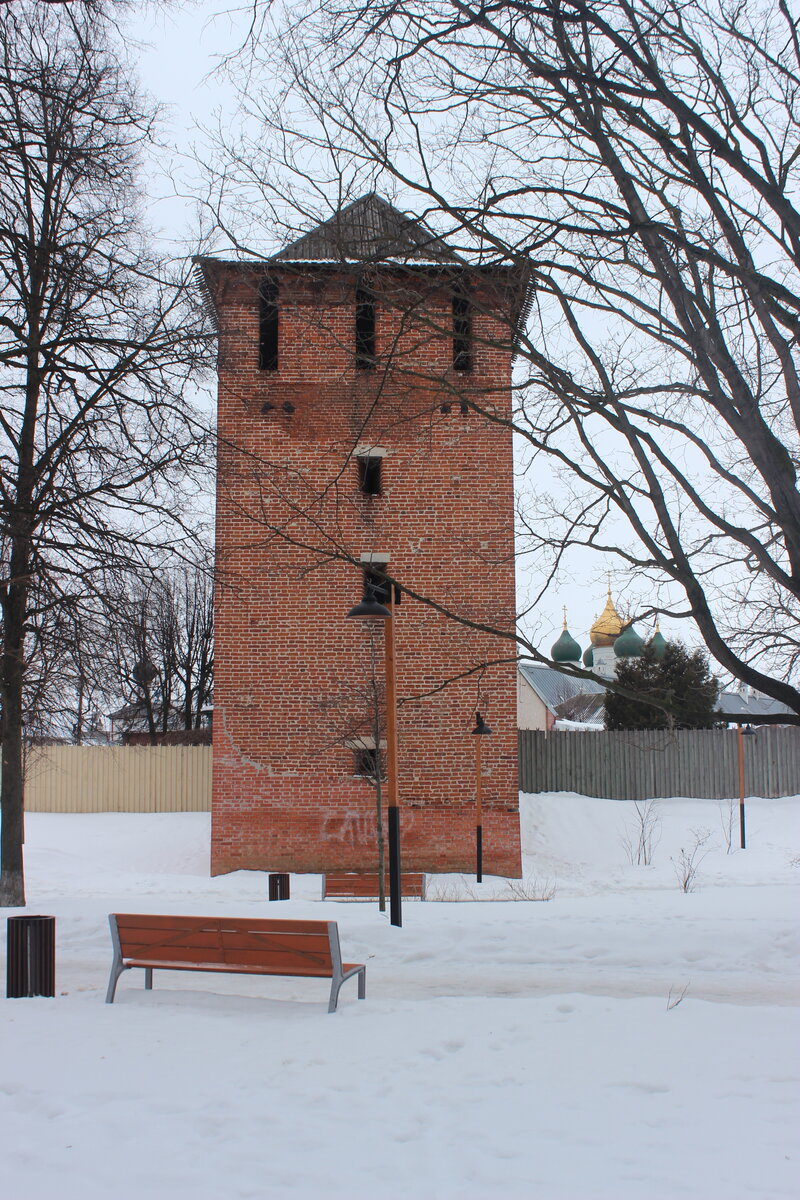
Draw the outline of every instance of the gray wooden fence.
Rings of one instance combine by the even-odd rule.
[[[736,730],[601,732],[544,732],[524,730],[519,733],[520,788],[525,792],[570,791],[585,795],[624,800],[674,796],[720,799],[739,796],[739,768]],[[800,729],[765,727],[743,738],[745,795],[771,797],[800,794]]]

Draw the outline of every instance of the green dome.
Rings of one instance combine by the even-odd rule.
[[[628,625],[614,642],[614,649],[616,657],[621,657],[628,658],[640,656],[644,647],[644,641],[635,630],[633,626],[634,625]]]
[[[653,652],[656,659],[660,661],[663,657],[666,649],[666,640],[657,628],[654,635],[650,640],[649,645]]]
[[[590,645],[584,653],[583,656],[583,663],[586,668],[591,669],[594,665],[594,660],[593,647]]]
[[[576,663],[580,662],[581,656],[581,650],[579,645],[565,627],[558,639],[551,648],[551,657],[554,661],[564,663],[572,662]]]

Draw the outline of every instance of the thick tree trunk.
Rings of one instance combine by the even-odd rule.
[[[25,906],[23,861],[24,819],[23,705],[25,674],[24,658],[33,547],[33,529],[32,508],[36,425],[40,398],[39,336],[40,316],[38,272],[32,271],[33,291],[37,299],[33,306],[29,324],[32,330],[26,350],[27,370],[24,418],[21,429],[15,503],[9,522],[10,534],[9,575],[2,599],[3,625],[2,659],[0,663],[0,694],[3,710],[2,733],[2,764],[0,768],[0,800],[3,828],[0,834],[0,906]]]
[[[23,860],[24,816],[24,768],[22,739],[24,630],[28,588],[24,550],[17,546],[11,551],[10,580],[3,604],[3,644],[1,673],[3,718],[2,723],[2,763],[0,767],[0,811],[2,815],[2,828],[0,832],[0,907],[23,907],[25,902]]]
[[[2,830],[0,834],[0,907],[23,907],[25,903],[23,860],[23,812],[24,778],[22,748],[21,723],[6,719],[3,724],[2,753]]]

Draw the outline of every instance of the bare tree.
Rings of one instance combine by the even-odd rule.
[[[661,821],[658,801],[653,798],[643,801],[635,801],[633,807],[635,816],[631,819],[630,824],[620,838],[629,862],[633,865],[651,866],[654,852],[660,842],[661,834]]]
[[[169,279],[149,251],[139,217],[138,169],[140,152],[152,135],[152,114],[138,101],[115,46],[105,45],[105,28],[86,8],[19,3],[6,9],[0,33],[0,338],[0,562],[2,745],[2,839],[0,905],[24,904],[22,840],[23,780],[21,741],[29,642],[34,625],[44,632],[42,609],[68,608],[80,598],[104,595],[110,573],[136,562],[144,570],[164,543],[187,544],[191,534],[182,517],[176,486],[187,471],[204,466],[203,437],[183,394],[188,373],[204,355],[202,328],[179,280]]]
[[[200,728],[213,694],[213,592],[210,572],[206,566],[181,564],[167,568],[151,577],[123,576],[111,608],[108,639],[113,646],[111,672],[120,695],[135,705],[141,706],[147,721],[151,742],[156,743],[157,735],[179,728],[190,730]]]
[[[699,870],[702,862],[710,851],[706,847],[711,835],[709,829],[691,829],[690,833],[692,839],[688,848],[680,847],[677,857],[671,859],[678,884],[684,893],[694,892],[697,886]]]
[[[94,604],[77,599],[71,603],[38,604],[34,578],[25,649],[23,710],[26,736],[38,738],[63,738],[79,744],[102,733],[105,713],[116,698],[113,681],[108,669],[107,627],[102,610],[98,612]]]
[[[713,657],[733,675],[800,712],[800,693],[795,685],[800,587],[800,496],[797,489],[800,220],[797,203],[800,29],[783,0],[771,9],[716,0],[612,0],[598,7],[583,0],[507,0],[493,5],[462,0],[315,0],[281,7],[254,2],[240,135],[226,141],[207,201],[220,227],[240,249],[263,243],[254,212],[290,235],[350,197],[377,188],[406,199],[473,268],[514,263],[529,270],[531,313],[519,350],[514,428],[527,446],[527,470],[538,485],[523,495],[522,514],[536,585],[532,607],[575,551],[614,555],[643,602],[640,613],[694,621]],[[492,404],[466,389],[464,399],[493,420]]]
[[[213,590],[210,571],[199,567],[191,568],[184,566],[173,571],[171,577],[174,641],[172,658],[180,692],[178,703],[186,730],[199,728],[202,724],[203,714],[213,697]]]

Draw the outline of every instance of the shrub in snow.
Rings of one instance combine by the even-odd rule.
[[[677,879],[683,892],[687,893],[694,890],[697,882],[697,876],[700,865],[709,851],[704,849],[711,835],[708,829],[695,829],[691,831],[693,840],[688,850],[681,847],[677,858],[671,858]]]
[[[645,801],[637,801],[633,803],[634,816],[631,820],[631,828],[623,834],[622,844],[631,865],[643,865],[647,866],[651,864],[654,851],[660,841],[661,831],[661,823],[656,800],[650,799]]]

